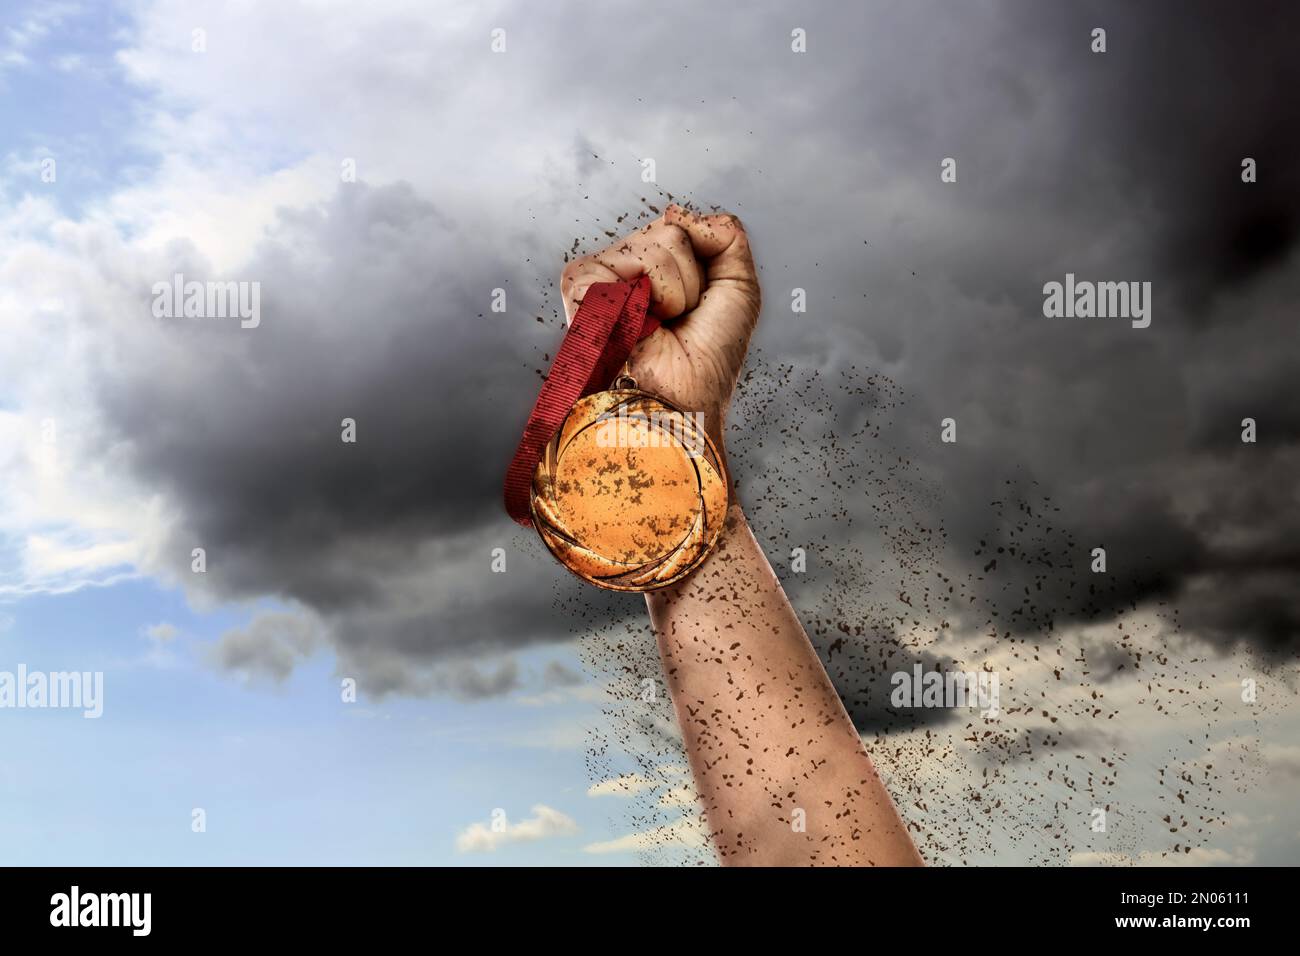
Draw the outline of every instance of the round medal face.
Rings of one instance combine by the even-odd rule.
[[[720,458],[704,429],[702,416],[686,413],[653,395],[631,388],[618,388],[584,397],[575,404],[546,447],[533,477],[531,506],[532,520],[549,550],[574,573],[597,586],[620,591],[646,591],[668,586],[684,578],[702,562],[721,535],[728,501],[728,480]]]

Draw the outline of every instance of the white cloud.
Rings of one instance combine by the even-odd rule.
[[[591,843],[583,847],[584,852],[597,855],[626,852],[646,852],[672,846],[701,847],[708,845],[707,830],[692,817],[684,816],[671,823],[634,832],[606,841]]]
[[[657,767],[655,776],[632,771],[596,782],[589,787],[587,792],[590,797],[616,796],[621,797],[631,797],[658,790],[662,791],[656,801],[661,806],[693,806],[697,798],[691,781],[689,768],[670,764]]]
[[[92,369],[107,353],[106,345],[124,316],[134,315],[131,287],[143,264],[110,226],[66,220],[49,201],[28,196],[0,213],[0,324],[7,345],[0,353],[0,460],[0,549],[9,552],[0,581],[0,595],[63,592],[87,585],[112,583],[138,571],[157,543],[165,514],[160,497],[127,478],[120,448],[104,445],[92,384]]]
[[[157,644],[165,644],[173,641],[180,631],[176,626],[167,622],[160,622],[144,628],[144,634],[149,640]]]
[[[593,797],[606,796],[632,796],[656,788],[661,782],[638,773],[627,773],[592,784],[588,789],[588,795]]]
[[[1143,852],[1135,856],[1116,852],[1082,852],[1073,854],[1070,858],[1071,866],[1144,866],[1191,867],[1218,866],[1244,866],[1253,864],[1256,856],[1255,851],[1245,847],[1237,847],[1232,849],[1196,847],[1187,852],[1175,852],[1161,853],[1153,851]]]
[[[657,801],[658,806],[666,808],[676,807],[686,809],[695,807],[699,805],[699,797],[692,781],[687,780],[682,783],[668,789],[661,793]]]
[[[1300,780],[1300,745],[1265,743],[1260,748],[1260,754],[1271,772],[1279,775],[1289,780]]]
[[[708,845],[707,830],[696,814],[699,804],[689,767],[673,764],[664,764],[654,768],[651,773],[629,772],[597,782],[589,787],[588,796],[635,798],[651,794],[654,807],[661,811],[682,810],[683,814],[670,822],[651,826],[605,841],[590,843],[583,848],[585,853],[599,855],[623,852],[645,852],[669,848],[700,848]],[[668,815],[659,813],[657,819],[663,819]]]
[[[0,67],[24,67],[30,65],[32,61],[30,54],[51,31],[80,9],[79,5],[71,3],[45,2],[32,4],[26,14],[11,25],[5,27],[0,38]]]
[[[541,804],[532,807],[532,817],[511,824],[507,819],[495,830],[491,824],[473,823],[457,836],[456,843],[457,850],[462,853],[493,852],[504,846],[572,835],[581,832],[578,824],[566,814]]]

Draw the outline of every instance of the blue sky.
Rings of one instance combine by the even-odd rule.
[[[124,180],[145,179],[160,157],[132,138],[134,112],[140,105],[140,93],[125,83],[113,57],[132,21],[110,4],[73,5],[7,3],[5,7],[3,50],[4,65],[0,66],[0,91],[4,98],[6,122],[0,137],[0,148],[12,159],[33,159],[43,154],[64,160],[58,188],[46,190],[49,198],[71,215]],[[5,196],[12,202],[30,185],[12,175],[4,177]]]
[[[249,688],[200,664],[197,650],[248,613],[232,609],[195,614],[180,595],[141,580],[9,602],[0,639],[0,669],[13,671],[21,662],[31,671],[91,670],[104,672],[104,714],[97,721],[70,710],[0,711],[0,837],[5,863],[39,865],[429,864],[582,864],[594,861],[581,847],[614,835],[608,804],[588,797],[581,727],[596,719],[589,705],[533,706],[505,700],[465,703],[443,698],[343,704],[331,661],[321,659],[299,668],[283,685]],[[457,853],[454,838],[472,821],[489,821],[491,810],[501,806],[511,821],[530,817],[535,802],[560,810],[578,822],[582,833],[475,854]],[[180,632],[163,646],[147,638],[146,629],[165,620]],[[196,806],[207,811],[207,832],[191,832],[191,813]],[[632,854],[603,854],[602,864],[632,863]],[[525,663],[531,667],[567,655],[548,651]]]
[[[594,717],[587,706],[551,706],[539,722],[538,707],[504,701],[465,703],[441,699],[344,704],[330,664],[322,660],[300,668],[282,686],[249,689],[196,663],[195,651],[241,617],[237,610],[195,614],[178,595],[139,581],[52,597],[32,597],[7,606],[0,668],[12,670],[21,662],[31,671],[96,670],[105,673],[104,715],[89,721],[75,711],[5,711],[5,751],[0,763],[0,806],[7,864],[418,864],[434,862],[573,865],[592,861],[580,848],[611,827],[610,815],[587,795],[580,728]],[[454,836],[468,822],[488,817],[483,808],[503,807],[511,820],[531,816],[531,801],[562,810],[579,822],[583,835],[508,846],[489,854],[465,855],[454,851]],[[170,621],[181,632],[162,646],[145,635],[148,626]],[[198,806],[207,812],[207,833],[191,833],[191,811]],[[610,853],[602,863],[629,862],[630,856]]]

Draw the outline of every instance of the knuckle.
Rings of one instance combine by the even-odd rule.
[[[594,267],[601,265],[596,255],[587,255],[570,261],[565,265],[561,273],[561,290],[585,287],[593,282]]]
[[[661,242],[666,247],[679,249],[683,247],[690,248],[690,239],[688,234],[685,229],[680,226],[673,224],[667,224],[661,234]]]
[[[568,285],[574,284],[581,272],[583,263],[583,259],[575,259],[566,264],[562,270],[561,275],[561,282]]]

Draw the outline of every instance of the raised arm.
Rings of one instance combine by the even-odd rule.
[[[859,737],[771,567],[749,527],[740,504],[733,500],[720,544],[693,575],[678,585],[646,596],[693,775],[721,862],[757,865],[914,865],[922,862]],[[714,442],[725,457],[722,425],[760,309],[760,291],[747,237],[738,219],[729,215],[699,216],[671,205],[663,217],[601,252],[569,263],[561,282],[569,317],[592,282],[651,277],[653,311],[669,322],[639,345],[628,364],[640,387],[691,411],[703,411]]]

